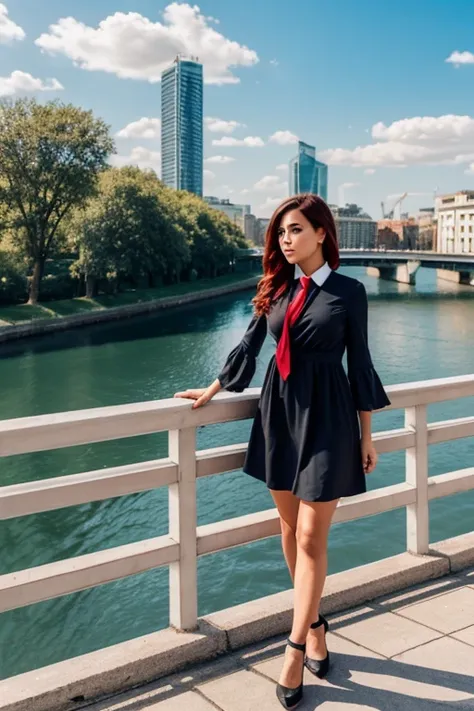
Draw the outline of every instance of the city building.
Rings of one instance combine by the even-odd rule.
[[[422,208],[419,210],[418,219],[419,231],[417,248],[421,250],[435,250],[436,246],[437,224],[435,214],[435,210],[434,206],[429,208]]]
[[[399,220],[391,219],[387,219],[379,220],[377,224],[378,228],[377,235],[377,247],[383,247],[387,249],[417,249],[419,238],[419,226],[417,220],[412,217],[408,217]]]
[[[474,191],[460,191],[452,194],[437,196],[435,200],[435,216],[437,220],[437,251],[443,253],[474,253]]]
[[[259,244],[260,230],[259,222],[255,215],[251,213],[244,214],[244,234],[246,238],[255,244]]]
[[[377,230],[377,223],[359,207],[353,204],[349,204],[344,207],[330,206],[333,213],[337,229],[339,248],[356,249],[372,249],[376,246]]]
[[[316,148],[299,140],[298,145],[298,154],[289,162],[289,187],[290,195],[307,192],[317,194],[327,201],[328,179],[328,166],[315,158],[316,152]]]
[[[177,189],[186,190],[202,197],[203,185],[203,66],[193,58],[187,60],[178,55],[172,65],[162,73],[161,106],[161,154],[162,180],[167,186]]]
[[[377,223],[370,218],[344,217],[335,218],[338,236],[338,240],[340,248],[355,249],[372,249],[376,246],[377,230]]]
[[[237,204],[231,203],[229,199],[222,199],[212,196],[205,196],[204,200],[212,207],[227,215],[228,218],[242,230],[242,232],[245,232],[245,216],[251,214],[251,206],[249,205]]]
[[[258,239],[257,244],[264,246],[265,241],[266,232],[270,219],[268,218],[257,218],[258,230]]]

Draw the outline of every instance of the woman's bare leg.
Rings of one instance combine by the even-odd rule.
[[[336,508],[338,500],[327,502],[309,502],[301,500],[299,506],[296,533],[297,550],[294,583],[295,594],[293,623],[290,635],[291,640],[297,643],[307,642],[307,655],[313,658],[325,658],[324,634],[323,627],[310,631],[310,624],[318,619],[320,600],[322,595],[327,569],[327,540],[332,517]],[[279,682],[285,686],[295,687],[301,682],[301,670],[302,652],[286,646],[285,659]]]
[[[288,568],[292,582],[294,582],[294,578],[297,552],[296,537],[296,531],[300,499],[289,491],[270,490],[271,494],[278,511],[280,519],[281,533],[281,541],[283,552]]]

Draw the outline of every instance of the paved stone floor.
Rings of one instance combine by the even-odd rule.
[[[328,646],[332,655],[332,666],[326,680],[320,681],[305,670],[305,698],[298,708],[302,711],[356,711],[364,709],[387,711],[439,711],[443,709],[474,709],[474,569],[453,576],[423,584],[407,591],[379,599],[368,605],[329,618],[331,630],[328,636]],[[275,683],[280,673],[285,638],[281,637],[253,645],[216,660],[160,680],[143,688],[90,707],[94,711],[277,711],[282,708],[275,697]]]

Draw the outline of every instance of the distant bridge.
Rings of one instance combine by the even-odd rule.
[[[474,253],[466,253],[450,254],[425,251],[403,250],[363,249],[340,249],[341,266],[365,266],[369,274],[388,280],[414,285],[417,271],[421,267],[437,269],[439,277],[467,285],[474,286]],[[260,264],[263,254],[263,248],[237,250],[236,260],[239,265]]]

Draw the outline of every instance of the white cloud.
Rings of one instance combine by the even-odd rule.
[[[474,54],[468,51],[458,52],[460,51],[455,51],[444,61],[454,64],[457,69],[460,65],[470,64],[474,64]]]
[[[285,195],[280,197],[267,197],[264,203],[259,206],[259,211],[262,213],[258,216],[265,217],[269,217],[285,198]]]
[[[161,125],[161,120],[158,118],[153,118],[143,117],[138,120],[130,123],[116,133],[116,136],[120,138],[126,138],[155,139],[160,137]]]
[[[379,121],[372,128],[372,136],[377,142],[352,149],[337,148],[321,152],[321,159],[333,165],[370,166],[386,166],[399,167],[416,164],[462,164],[474,159],[474,119],[469,116],[445,115],[438,117],[413,117],[394,122],[388,126]]]
[[[376,123],[372,128],[372,137],[379,140],[398,141],[408,144],[419,142],[428,145],[442,141],[452,142],[465,136],[474,137],[474,119],[466,115],[446,115],[438,117],[414,117],[394,122],[390,126],[386,126],[381,122]]]
[[[282,182],[279,176],[271,175],[266,175],[261,179],[254,185],[254,189],[258,191],[271,192],[280,194],[282,192],[288,190],[288,182]]]
[[[248,136],[242,139],[238,139],[231,137],[225,136],[219,139],[214,139],[211,144],[215,146],[232,147],[244,146],[247,147],[262,147],[265,145],[263,140],[260,137]]]
[[[215,173],[210,170],[206,169],[204,170],[203,171],[203,177],[208,180],[212,180],[216,177]]]
[[[216,164],[227,164],[235,161],[235,158],[230,156],[216,155],[208,157],[204,161],[205,163]]]
[[[270,136],[269,141],[283,146],[296,144],[298,141],[298,137],[294,134],[288,130],[275,131],[276,132]]]
[[[364,170],[364,174],[367,175],[373,175],[376,171],[377,170],[370,168],[368,168]]]
[[[24,39],[26,35],[23,29],[8,17],[8,9],[4,4],[0,3],[0,43],[4,43],[7,44],[13,41],[19,41]]]
[[[219,133],[229,134],[233,132],[236,128],[240,127],[244,127],[244,125],[234,120],[224,120],[219,118],[211,117],[205,117],[204,122],[207,129],[212,132]]]
[[[18,94],[64,90],[64,87],[55,79],[50,79],[45,82],[38,78],[33,77],[31,74],[16,70],[8,77],[0,77],[0,96],[11,96]]]
[[[357,182],[344,182],[346,183],[342,183],[339,187],[343,189],[348,189],[357,187],[361,184]]]
[[[287,172],[289,168],[288,164],[284,163],[277,165],[275,169],[278,171],[285,172]]]
[[[159,151],[153,151],[145,147],[139,146],[133,148],[129,155],[112,155],[109,162],[116,167],[121,167],[127,165],[135,165],[141,168],[151,168],[160,175],[161,167],[160,163],[161,155]]]
[[[259,60],[256,52],[225,37],[209,24],[209,19],[200,13],[198,6],[185,3],[172,2],[163,11],[163,23],[153,21],[136,12],[117,12],[104,18],[96,27],[92,27],[71,17],[64,17],[49,27],[49,32],[41,35],[35,42],[42,50],[51,54],[62,54],[70,58],[77,66],[90,71],[103,71],[115,74],[121,78],[141,79],[156,82],[160,80],[162,71],[167,68],[179,53],[189,56],[197,56],[204,67],[204,76],[206,83],[218,85],[236,83],[240,81],[230,68],[255,65]]]
[[[277,59],[273,59],[269,61],[270,65],[275,66],[279,66],[279,61]]]

